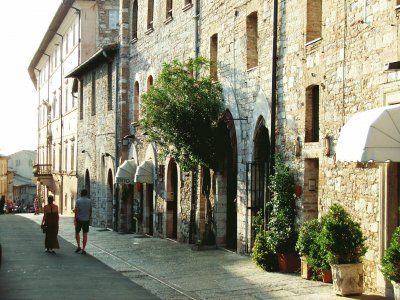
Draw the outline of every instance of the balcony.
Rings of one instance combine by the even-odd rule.
[[[33,173],[37,180],[41,184],[46,186],[51,190],[53,190],[54,186],[54,181],[52,171],[52,165],[50,164],[37,164],[33,166]]]
[[[33,173],[35,177],[39,177],[52,176],[52,165],[50,164],[37,164],[33,166]]]

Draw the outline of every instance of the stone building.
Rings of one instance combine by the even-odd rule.
[[[300,2],[244,0],[240,1],[168,1],[164,3],[149,1],[120,1],[123,10],[121,24],[130,30],[122,34],[123,47],[129,48],[127,64],[129,68],[129,109],[127,134],[135,135],[135,140],[129,145],[128,156],[136,165],[138,173],[145,165],[149,166],[154,180],[143,183],[140,193],[133,197],[141,199],[143,232],[192,243],[199,239],[203,240],[212,227],[216,245],[227,247],[242,253],[249,253],[253,242],[252,220],[256,212],[268,201],[267,176],[275,153],[280,153],[296,171],[296,181],[302,192],[298,201],[299,223],[323,215],[331,204],[339,201],[360,222],[367,238],[368,250],[364,260],[365,284],[367,290],[382,293],[391,285],[383,280],[379,268],[380,259],[394,229],[399,223],[399,163],[340,162],[336,160],[336,146],[341,129],[356,112],[392,104],[399,103],[399,74],[395,63],[384,69],[386,63],[397,62],[399,54],[397,31],[399,26],[398,15],[398,1],[304,1]],[[223,85],[226,108],[224,120],[231,146],[225,157],[225,169],[214,171],[202,170],[192,173],[183,173],[173,159],[158,160],[157,146],[148,144],[140,126],[140,97],[157,78],[163,62],[175,59],[184,60],[198,55],[207,57],[218,63],[211,73]],[[211,195],[204,196],[201,189],[205,180],[213,184]]]
[[[130,231],[168,238],[187,243],[203,242],[249,254],[254,241],[253,216],[268,203],[268,176],[274,165],[274,154],[279,153],[296,172],[297,191],[302,190],[298,199],[298,224],[324,214],[332,203],[340,203],[361,223],[363,232],[367,237],[368,251],[363,261],[366,291],[386,294],[391,288],[379,271],[380,260],[394,230],[399,225],[399,179],[400,169],[398,161],[353,162],[345,157],[342,162],[336,159],[337,145],[342,128],[354,114],[375,108],[400,103],[399,43],[398,36],[400,2],[396,0],[348,1],[327,1],[317,0],[285,1],[237,0],[213,1],[184,0],[167,1],[119,0],[118,19],[115,23],[115,2],[106,1],[76,1],[76,5],[89,4],[80,10],[97,17],[85,25],[81,21],[81,33],[91,32],[96,42],[88,36],[80,36],[80,49],[87,49],[62,76],[79,79],[79,84],[72,84],[71,89],[76,94],[79,86],[79,104],[75,102],[75,136],[73,140],[78,178],[76,188],[89,187],[96,207],[94,225],[111,226],[118,231]],[[226,110],[221,118],[221,139],[227,142],[218,170],[201,169],[183,173],[173,157],[159,158],[156,144],[150,144],[140,125],[140,97],[157,79],[164,63],[175,59],[183,61],[198,56],[204,56],[215,62],[209,75],[222,84]],[[35,71],[51,67],[46,56],[39,50],[30,71],[41,79],[40,114],[46,117],[49,112],[51,122],[41,122],[38,158],[43,163],[56,162],[55,169],[62,167],[56,156],[67,140],[60,137],[60,121],[52,116],[58,93],[59,84],[47,85],[52,77]],[[57,172],[51,176],[55,183],[61,178]],[[351,140],[341,147],[350,148],[355,146]],[[107,31],[113,19],[116,30]],[[59,37],[53,33],[51,39]]]
[[[73,77],[79,79],[80,85],[78,128],[77,134],[78,138],[78,189],[87,188],[93,204],[92,219],[92,226],[113,228],[113,194],[115,171],[115,166],[117,154],[116,138],[116,94],[117,80],[116,59],[118,51],[118,44],[103,45],[94,55],[69,73],[67,77]]]
[[[79,84],[77,79],[65,77],[72,70],[90,58],[103,45],[115,43],[118,32],[118,16],[119,12],[118,1],[96,1],[82,0],[78,1],[68,0],[61,3],[28,68],[29,73],[38,93],[38,138],[37,163],[34,168],[35,175],[38,181],[38,195],[43,203],[48,195],[53,194],[62,214],[72,214],[77,197],[78,181],[77,177],[78,173],[78,132]]]

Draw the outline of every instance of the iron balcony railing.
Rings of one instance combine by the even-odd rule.
[[[33,173],[35,177],[43,176],[47,176],[52,175],[52,164],[37,164],[33,166]]]

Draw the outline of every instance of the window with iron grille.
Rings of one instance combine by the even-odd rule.
[[[250,210],[251,220],[249,221],[251,225],[251,236],[250,245],[252,246],[255,239],[255,233],[253,224],[254,218],[260,210],[264,217],[265,224],[268,224],[269,218],[269,209],[267,204],[270,202],[270,196],[268,187],[269,169],[269,163],[264,161],[253,161],[246,163],[246,182],[247,204],[247,209]]]

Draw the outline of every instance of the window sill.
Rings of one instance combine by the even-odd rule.
[[[173,17],[171,16],[169,16],[164,22],[165,25],[170,23],[171,21],[172,23]]]
[[[189,3],[185,5],[182,9],[184,12],[190,10],[193,6],[193,4],[191,3]]]
[[[400,4],[399,4],[395,6],[395,10],[400,10]]]
[[[252,67],[246,70],[247,72],[251,72],[259,67],[257,66],[253,67]]]
[[[318,38],[317,38],[308,42],[307,41],[305,45],[306,47],[309,46],[315,44],[323,39],[320,37]]]
[[[147,35],[151,34],[154,30],[153,26],[152,28],[151,26],[150,29],[149,27],[145,33]]]

